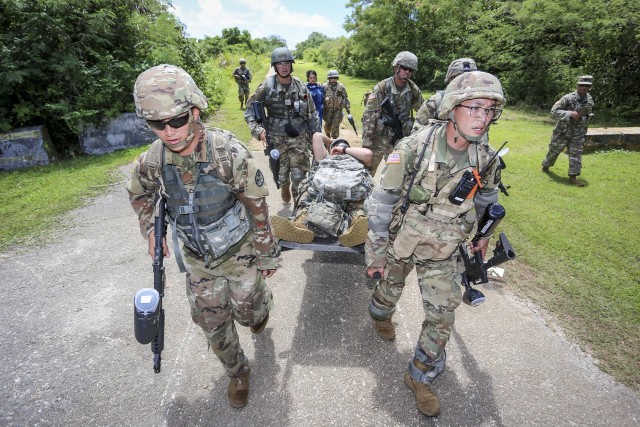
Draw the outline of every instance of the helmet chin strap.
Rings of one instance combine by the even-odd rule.
[[[449,113],[449,118],[452,122],[455,130],[457,134],[461,136],[467,141],[471,143],[476,143],[481,141],[483,137],[488,131],[491,123],[489,123],[482,134],[478,136],[476,135],[468,135],[460,130],[454,117],[453,111]]]

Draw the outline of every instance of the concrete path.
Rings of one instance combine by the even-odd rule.
[[[640,426],[640,401],[637,395],[598,370],[592,359],[549,327],[536,307],[514,297],[508,290],[509,264],[505,278],[482,288],[488,302],[477,308],[461,306],[448,352],[447,370],[435,383],[444,407],[441,416],[433,420],[420,415],[402,377],[416,343],[422,312],[415,274],[411,277],[394,318],[399,336],[395,343],[382,342],[375,334],[367,310],[371,283],[364,277],[362,255],[291,251],[283,253],[284,266],[269,282],[276,301],[265,333],[253,337],[246,327],[239,330],[242,345],[252,364],[250,404],[244,409],[232,409],[225,398],[228,380],[219,362],[207,351],[205,338],[190,319],[183,278],[171,257],[167,262],[166,339],[161,373],[153,374],[151,349],[134,341],[132,297],[139,288],[152,285],[152,265],[122,184],[66,217],[56,241],[21,253],[0,255],[0,388],[0,426],[419,426]],[[273,213],[288,214],[274,191],[270,198]],[[255,154],[266,170],[266,157]]]

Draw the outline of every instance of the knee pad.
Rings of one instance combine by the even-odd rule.
[[[297,188],[302,180],[305,178],[305,174],[303,170],[299,168],[292,168],[291,173],[291,180],[294,188]]]

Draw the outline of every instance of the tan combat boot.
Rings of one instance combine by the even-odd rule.
[[[283,203],[290,203],[291,199],[291,194],[289,186],[291,186],[288,184],[286,184],[281,187],[281,197],[283,201]]]
[[[368,218],[361,216],[356,216],[353,220],[350,226],[339,238],[341,244],[346,247],[352,247],[364,244],[367,238],[368,228]]]
[[[385,320],[381,320],[373,319],[377,335],[386,341],[394,341],[396,338],[395,328],[390,318]]]
[[[234,408],[242,408],[247,404],[249,392],[249,370],[239,376],[231,378],[231,380],[228,389],[228,398],[230,405]]]
[[[404,382],[415,394],[416,404],[420,412],[429,417],[437,417],[440,413],[441,407],[439,399],[432,385],[423,383],[415,380],[407,370],[404,375]],[[434,368],[425,365],[418,360],[414,359],[412,363],[422,372],[426,372]]]
[[[271,223],[273,230],[275,236],[280,239],[298,243],[311,243],[316,235],[301,222],[293,222],[286,218],[278,216],[271,216]]]
[[[581,187],[585,186],[584,185],[584,184],[578,181],[576,175],[570,175],[569,178],[569,183],[576,186]]]

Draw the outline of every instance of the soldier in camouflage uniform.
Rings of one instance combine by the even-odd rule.
[[[167,201],[168,218],[172,223],[173,251],[181,271],[186,271],[186,290],[193,321],[202,328],[209,344],[231,378],[228,390],[229,404],[237,409],[247,404],[249,389],[249,366],[238,339],[235,322],[250,329],[255,334],[262,332],[268,321],[272,295],[265,282],[280,266],[279,249],[270,226],[266,197],[268,192],[263,175],[246,147],[230,133],[219,129],[206,129],[199,119],[202,110],[207,107],[207,100],[190,76],[179,67],[164,64],[149,69],[139,75],[134,86],[134,98],[137,114],[145,119],[158,138],[149,149],[135,160],[127,187],[131,204],[138,216],[141,233],[148,241],[149,255],[154,255],[154,210],[160,193]],[[170,256],[166,238],[162,245],[165,256]],[[178,238],[183,243],[182,254],[178,245]]]
[[[369,219],[369,232],[364,251],[368,277],[381,278],[374,287],[369,309],[377,334],[385,340],[395,340],[395,329],[391,320],[408,275],[415,265],[421,293],[425,317],[413,358],[404,377],[405,383],[415,393],[417,408],[427,416],[438,416],[441,403],[430,383],[444,370],[446,357],[445,348],[454,324],[454,311],[462,301],[461,274],[465,269],[456,249],[464,242],[489,203],[496,202],[500,177],[499,162],[492,162],[482,180],[482,184],[473,197],[452,203],[450,197],[465,171],[483,170],[495,152],[482,140],[490,125],[500,116],[505,100],[500,82],[494,75],[478,71],[463,74],[452,80],[445,91],[439,113],[439,121],[431,120],[427,126],[400,141],[388,157],[380,178],[365,206]],[[480,240],[471,250],[486,253],[488,238]],[[407,187],[416,168],[417,172],[413,186]],[[415,165],[424,147],[425,154],[421,163]]]
[[[412,133],[417,131],[427,125],[429,119],[438,119],[437,114],[445,90],[439,90],[432,96],[422,104],[416,115],[416,119],[412,131]],[[465,72],[474,71],[478,70],[474,60],[470,58],[459,58],[450,63],[445,76],[445,86],[449,84],[452,79]]]
[[[325,134],[331,138],[338,138],[343,115],[342,110],[345,109],[348,115],[350,112],[350,103],[346,89],[342,84],[338,82],[339,76],[337,70],[330,70],[327,75],[328,82],[323,85],[325,95],[324,100],[323,116],[325,121],[324,128]]]
[[[392,63],[394,70],[393,76],[381,81],[375,85],[367,100],[362,120],[363,124],[363,137],[362,146],[371,149],[373,153],[373,160],[370,173],[374,176],[380,162],[392,151],[395,143],[403,136],[409,135],[413,126],[413,110],[418,111],[423,101],[420,89],[410,78],[417,69],[418,63],[417,57],[411,52],[404,51],[397,54]]]
[[[233,71],[233,76],[238,86],[238,96],[240,103],[240,109],[244,109],[248,105],[247,102],[250,95],[250,91],[249,84],[252,79],[252,74],[249,68],[246,67],[246,61],[244,58],[240,58],[239,63],[240,66]]]
[[[351,201],[342,200],[339,207],[336,200],[329,201],[328,207],[336,207],[336,210],[320,209],[313,209],[312,206],[317,203],[322,189],[316,188],[311,174],[301,185],[301,192],[295,203],[293,220],[278,216],[271,217],[274,233],[277,238],[298,243],[311,243],[318,233],[322,237],[329,237],[327,229],[339,222],[340,226],[334,227],[341,246],[350,247],[361,245],[365,242],[367,235],[367,219],[363,209],[363,203],[372,186],[372,179],[366,168],[370,166],[372,158],[371,150],[360,147],[352,147],[343,139],[333,140],[327,136],[317,132],[312,139],[314,159],[316,164],[316,169],[322,165],[330,170],[342,183],[345,179],[340,170],[336,170],[336,165],[342,165],[346,168],[357,171],[353,163],[361,168],[357,176],[360,183],[357,190],[368,189],[367,193],[362,193],[362,199]],[[353,159],[357,160],[363,166],[358,165]],[[326,225],[321,228],[315,224]],[[328,202],[321,199],[320,203]],[[326,198],[322,195],[320,199]]]
[[[271,64],[275,70],[275,74],[266,78],[256,90],[248,102],[249,106],[255,101],[264,102],[268,120],[270,138],[280,155],[279,181],[281,186],[281,196],[284,203],[289,203],[291,199],[291,186],[295,195],[297,188],[309,170],[311,155],[311,137],[314,132],[320,131],[318,117],[314,103],[307,87],[301,80],[291,75],[293,68],[294,59],[291,52],[285,47],[275,48],[271,55]],[[266,147],[266,132],[263,126],[258,124],[252,108],[246,108],[244,116],[254,138],[261,140]]]
[[[551,113],[557,120],[548,149],[548,153],[542,163],[542,172],[549,172],[549,168],[554,165],[560,153],[567,147],[569,158],[569,183],[581,187],[585,185],[576,179],[581,173],[583,147],[588,128],[589,120],[593,115],[592,110],[594,103],[589,92],[593,83],[593,77],[589,75],[579,77],[575,91],[565,95],[552,106]]]

